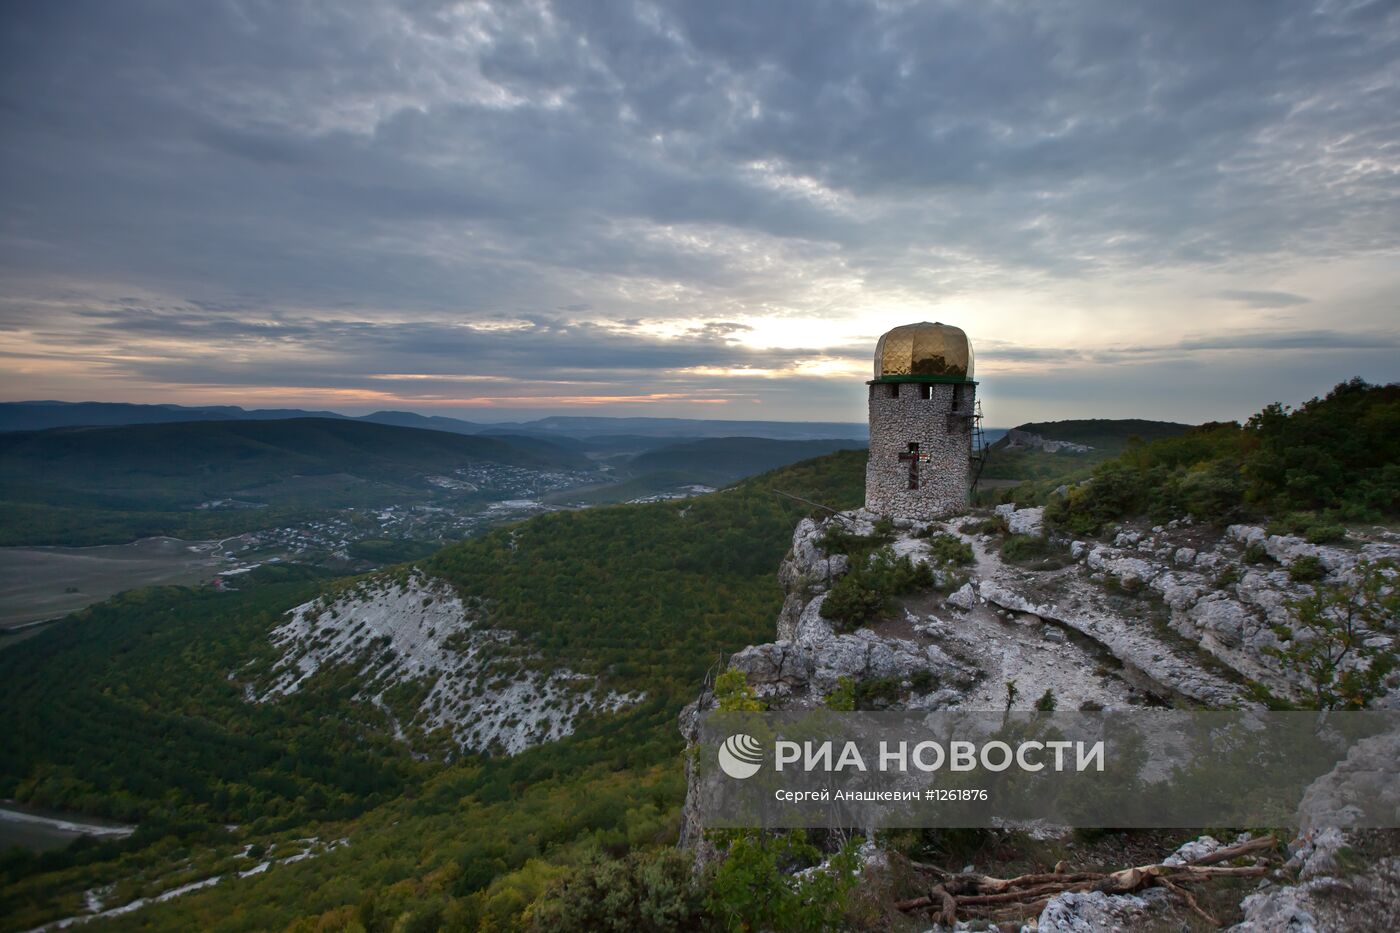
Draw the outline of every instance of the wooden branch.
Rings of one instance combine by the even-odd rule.
[[[912,860],[906,859],[908,865],[918,871],[934,874],[944,878],[952,877],[952,873],[937,866]]]
[[[938,897],[941,907],[939,919],[942,925],[952,928],[956,923],[956,916],[959,902],[946,889],[943,885],[938,885],[932,890],[931,895]]]
[[[1224,925],[1202,908],[1192,893],[1188,890],[1179,886],[1169,879],[1162,877],[1159,881],[1163,887],[1180,898],[1192,912],[1199,916],[1212,926],[1218,928]]]
[[[1199,866],[1189,865],[1176,869],[1171,875],[1171,879],[1179,881],[1204,880],[1212,877],[1251,876],[1260,876],[1268,873],[1271,867],[1267,863],[1249,866],[1236,867],[1230,866]]]
[[[1255,853],[1274,849],[1277,844],[1275,837],[1271,836],[1264,836],[1242,843],[1221,849],[1188,862],[1189,865],[1198,866],[1209,865]]]
[[[1069,892],[1102,891],[1108,894],[1126,894],[1159,885],[1180,899],[1188,909],[1216,927],[1220,925],[1183,885],[1224,877],[1245,877],[1265,875],[1271,866],[1260,862],[1242,867],[1217,864],[1272,850],[1278,844],[1271,835],[1224,848],[1182,864],[1151,863],[1107,873],[1083,871],[1069,872],[1064,862],[1058,863],[1053,873],[1032,873],[1004,879],[971,873],[956,875],[936,866],[910,861],[915,870],[936,875],[942,880],[927,895],[896,903],[896,909],[905,912],[937,912],[940,923],[951,927],[960,912],[967,916],[975,915],[984,919],[1003,920],[1038,915],[1053,896]]]

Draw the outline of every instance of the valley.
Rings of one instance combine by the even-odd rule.
[[[0,796],[137,827],[131,837],[95,841],[46,854],[13,851],[0,862],[3,930],[28,930],[71,918],[105,929],[541,929],[566,887],[599,872],[689,873],[699,829],[686,805],[684,713],[723,674],[767,708],[807,703],[859,709],[1033,707],[1049,698],[1063,708],[1306,702],[1297,673],[1262,651],[1291,601],[1344,581],[1361,560],[1389,562],[1400,548],[1385,512],[1330,533],[1322,506],[1268,500],[1283,522],[1244,502],[1243,480],[1202,491],[1199,476],[1256,476],[1215,462],[1237,456],[1237,435],[1218,430],[1167,436],[1103,460],[1084,484],[1073,448],[1032,452],[1061,471],[994,494],[1008,499],[936,527],[886,526],[861,511],[865,452],[842,449],[687,498],[578,508],[560,500],[589,487],[523,490],[503,471],[491,498],[521,511],[434,551],[358,571],[335,568],[335,551],[354,557],[354,522],[383,542],[436,515],[399,502],[344,508],[223,549],[248,568],[216,587],[136,589],[96,604],[0,654],[0,710],[19,727],[0,753]],[[962,836],[934,833],[875,836],[884,865],[906,859],[1046,870],[1058,860],[1112,868],[1128,849],[1143,862],[1163,857],[1198,834],[1110,835],[1094,842],[1011,833]],[[748,909],[726,892],[734,866],[772,861],[768,885],[802,885],[839,853],[818,838],[792,841],[796,860],[730,840],[742,857],[696,882],[694,922]],[[895,593],[883,577],[850,570],[881,548],[930,566],[930,580]],[[478,494],[490,477],[441,469],[421,475],[444,496]],[[1213,913],[1238,921],[1248,889],[1237,884],[1206,904]],[[1191,927],[1191,916],[1167,902],[1147,901],[1140,916]],[[832,593],[848,607],[872,606],[870,616],[823,617]],[[832,910],[854,909],[855,889],[831,895]]]
[[[447,544],[532,515],[622,501],[667,501],[702,494],[756,472],[834,449],[859,446],[857,441],[605,435],[585,438],[516,435],[464,436],[452,432],[343,420],[285,418],[58,428],[42,432],[0,433],[0,542],[0,620],[0,648],[19,642],[21,625],[52,620],[134,586],[209,583],[228,589],[255,567],[291,562],[346,575],[423,557]],[[87,462],[105,462],[100,477],[86,471]]]

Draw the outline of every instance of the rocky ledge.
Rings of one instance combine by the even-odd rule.
[[[1148,527],[1124,525],[1100,541],[1058,539],[1046,532],[1043,509],[1006,506],[940,523],[899,521],[881,527],[893,552],[934,569],[936,591],[905,597],[894,616],[852,631],[839,631],[821,612],[831,589],[850,569],[847,555],[826,551],[822,541],[836,525],[844,535],[876,535],[878,516],[858,510],[800,522],[778,576],[786,595],[773,642],[744,648],[728,660],[770,710],[818,708],[844,683],[879,686],[862,696],[862,708],[977,709],[1030,708],[1048,692],[1061,709],[1110,709],[1136,705],[1244,706],[1257,704],[1261,686],[1279,697],[1300,697],[1306,685],[1270,652],[1282,644],[1281,631],[1301,635],[1293,605],[1320,585],[1354,582],[1362,561],[1400,560],[1400,539],[1386,531],[1334,545],[1317,545],[1245,524],[1218,530],[1186,521]],[[1152,905],[1152,897],[1067,897],[1054,900],[1041,917],[1040,930],[1096,929],[1098,921],[1126,926]],[[1277,882],[1251,897],[1242,930],[1264,930],[1275,916],[1313,915]],[[975,560],[964,568],[941,565],[928,540],[949,534],[970,547]],[[1052,558],[1020,565],[1001,557],[1007,535],[1037,542]],[[708,690],[681,714],[681,730],[691,742],[698,736],[698,716],[717,704]],[[709,857],[693,799],[685,808],[683,842]],[[1379,705],[1400,708],[1400,675],[1392,675]],[[1400,619],[1373,636],[1390,644],[1400,635]],[[1384,872],[1366,883],[1385,888]]]

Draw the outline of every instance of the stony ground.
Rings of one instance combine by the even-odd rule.
[[[1049,690],[1060,709],[1171,705],[1214,707],[1258,705],[1256,683],[1278,696],[1299,696],[1303,685],[1266,650],[1281,643],[1275,627],[1294,625],[1289,604],[1313,591],[1290,571],[1300,560],[1321,571],[1320,584],[1354,580],[1359,562],[1400,558],[1400,537],[1384,528],[1353,536],[1342,544],[1321,546],[1245,524],[1221,530],[1178,522],[1166,526],[1118,528],[1103,541],[1054,541],[1050,558],[1021,564],[1002,559],[1003,535],[1043,536],[1042,509],[1001,506],[1002,530],[989,529],[986,513],[935,525],[900,522],[891,548],[916,561],[931,561],[923,533],[951,533],[972,546],[976,562],[968,568],[938,568],[942,591],[906,598],[893,616],[854,632],[840,633],[820,613],[829,588],[847,569],[848,557],[823,552],[820,539],[833,522],[858,535],[874,532],[876,516],[860,510],[800,523],[779,576],[787,596],[772,643],[750,646],[729,659],[772,710],[820,707],[843,679],[902,684],[885,703],[894,708],[1005,709],[1012,682],[1011,708],[1029,709]],[[1316,829],[1292,843],[1293,862],[1270,877],[1234,911],[1245,932],[1395,929],[1394,908],[1353,910],[1344,906],[1348,898],[1394,905],[1398,859],[1388,854],[1343,877],[1339,853],[1368,839]],[[1162,895],[1142,896],[1075,895],[1055,899],[1040,917],[1038,930],[1181,929]],[[714,703],[707,694],[682,715],[682,730],[693,738],[697,713]],[[1379,705],[1400,707],[1400,679],[1394,677]],[[685,839],[700,839],[698,813],[687,805]],[[1400,637],[1399,621],[1380,638]]]

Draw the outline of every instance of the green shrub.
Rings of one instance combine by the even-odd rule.
[[[796,879],[793,870],[818,864],[822,853],[796,832],[776,836],[742,837],[732,842],[726,858],[718,865],[710,885],[709,910],[726,930],[818,931],[848,929],[845,916],[853,889],[860,883],[854,844],[831,857],[827,866]]]
[[[609,859],[595,850],[568,876],[552,885],[527,913],[530,929],[563,933],[606,931],[625,933],[636,930],[669,931],[697,931],[709,927],[705,904],[706,893],[695,873],[691,854],[670,847],[630,853],[623,859]]]
[[[888,601],[887,595],[860,575],[848,573],[837,581],[823,601],[820,612],[823,617],[838,623],[838,628],[852,630],[880,615],[886,609]]]
[[[1000,551],[1003,558],[1014,561],[1032,560],[1044,556],[1047,550],[1047,542],[1043,538],[1027,535],[1014,535],[1009,537],[1002,543]]]
[[[1328,543],[1343,540],[1346,535],[1346,528],[1338,519],[1338,512],[1331,511],[1322,513],[1306,512],[1292,512],[1271,523],[1268,528],[1269,533],[1300,536],[1315,544]]]
[[[1294,560],[1289,566],[1288,571],[1290,579],[1297,583],[1311,583],[1320,580],[1326,575],[1327,571],[1319,559],[1313,555],[1304,555]]]
[[[827,708],[836,711],[853,711],[856,707],[856,689],[854,680],[849,676],[838,677],[837,688],[824,700]]]
[[[1318,544],[1333,542],[1343,540],[1346,536],[1346,528],[1341,524],[1324,520],[1320,520],[1306,527],[1303,532],[1304,537],[1311,543]]]
[[[905,693],[902,678],[895,676],[862,680],[857,683],[855,696],[856,708],[860,710],[876,710],[889,708]]]
[[[839,578],[828,593],[820,608],[822,616],[836,623],[838,628],[849,631],[873,620],[888,610],[894,597],[922,588],[930,587],[934,584],[933,572],[926,563],[914,564],[908,556],[896,558],[891,548],[883,547],[863,559],[853,559],[847,572]]]
[[[934,672],[928,669],[922,669],[915,672],[910,678],[911,687],[915,691],[921,693],[926,693],[937,687],[938,680]]]
[[[1006,517],[999,514],[993,514],[983,520],[965,524],[961,528],[964,533],[973,534],[987,534],[1004,535],[1010,531]]]
[[[974,563],[975,557],[971,545],[957,537],[946,533],[938,533],[927,536],[928,549],[932,559],[944,567],[965,566]]]
[[[1051,689],[1047,689],[1043,695],[1038,699],[1035,705],[1036,710],[1043,712],[1052,712],[1056,709],[1057,703],[1056,697]]]
[[[1216,577],[1214,581],[1214,585],[1216,589],[1223,589],[1238,582],[1243,576],[1238,566],[1230,565],[1220,572]]]
[[[714,691],[719,710],[729,712],[747,712],[762,711],[764,707],[762,701],[758,699],[742,671],[731,668],[718,675],[715,682]]]
[[[828,554],[840,554],[854,556],[868,553],[893,541],[893,525],[877,523],[874,532],[869,535],[857,534],[841,521],[832,521],[817,541],[817,545]]]
[[[1011,535],[1003,540],[1000,552],[1004,560],[1025,566],[1035,570],[1058,569],[1072,562],[1066,553],[1052,545],[1045,536]]]

